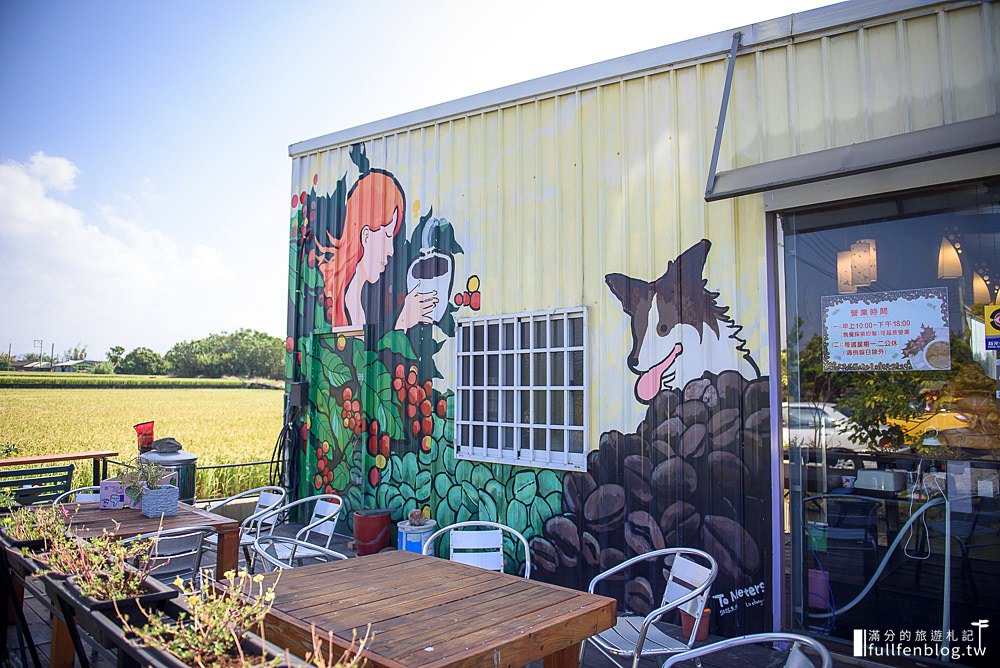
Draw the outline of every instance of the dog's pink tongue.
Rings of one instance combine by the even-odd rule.
[[[635,389],[637,397],[643,402],[647,402],[653,399],[661,388],[661,378],[664,373],[674,362],[682,350],[682,344],[676,343],[668,356],[662,361],[642,374],[639,378],[636,383]]]

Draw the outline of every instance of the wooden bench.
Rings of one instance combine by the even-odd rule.
[[[109,458],[118,457],[117,451],[95,451],[28,456],[0,459],[0,467],[30,467],[35,465],[59,462],[69,462],[89,459],[92,460],[92,485],[99,485],[101,480],[107,477],[107,462]]]
[[[21,505],[29,505],[47,503],[51,502],[59,495],[70,490],[74,469],[73,463],[64,466],[43,467],[23,469],[13,469],[0,471],[0,489],[9,490],[15,501]]]

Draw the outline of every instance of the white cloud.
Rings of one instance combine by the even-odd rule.
[[[100,357],[109,346],[119,344],[129,349],[143,344],[164,353],[176,341],[203,337],[212,332],[255,326],[254,317],[234,296],[243,294],[253,277],[239,276],[240,264],[226,261],[216,249],[199,243],[185,244],[145,223],[133,197],[124,209],[110,204],[97,205],[94,224],[79,210],[57,198],[73,188],[77,169],[71,161],[38,153],[26,163],[10,162],[0,165],[0,332],[15,344],[16,352],[28,352],[32,339],[42,337],[56,340],[57,354],[77,340],[89,344],[92,355]]]

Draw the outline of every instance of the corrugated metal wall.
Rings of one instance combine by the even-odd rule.
[[[632,399],[632,378],[622,373],[628,335],[621,308],[604,283],[605,273],[618,272],[651,280],[661,275],[667,262],[701,238],[713,241],[705,275],[743,331],[758,363],[765,369],[763,210],[756,196],[706,205],[703,191],[725,75],[726,60],[718,58],[578,89],[364,140],[371,165],[393,172],[405,190],[413,222],[430,207],[451,221],[466,252],[457,258],[456,289],[468,274],[478,274],[482,284],[482,316],[583,305],[591,308],[591,384],[600,399],[591,401],[591,434],[634,422],[641,412]],[[997,16],[990,2],[945,11],[921,10],[914,15],[774,44],[739,56],[719,169],[733,168],[997,113]],[[293,191],[311,189],[313,175],[319,175],[318,192],[328,191],[346,174],[350,183],[358,174],[344,145],[294,159]],[[452,378],[451,354],[441,357],[446,378]]]

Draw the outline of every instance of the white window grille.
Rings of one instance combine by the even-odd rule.
[[[456,458],[570,470],[585,470],[588,429],[587,365],[586,360],[587,320],[584,307],[555,311],[466,319],[458,322],[456,353],[457,380],[455,450]]]

